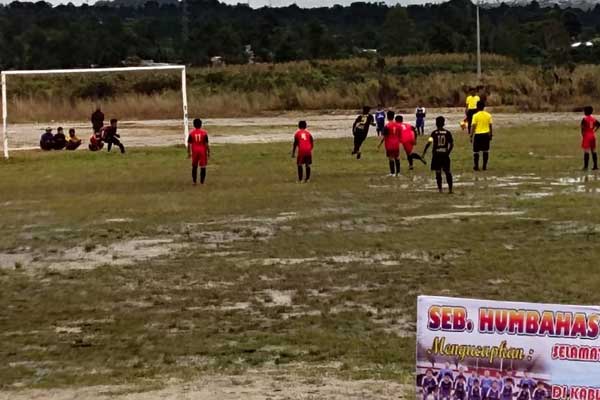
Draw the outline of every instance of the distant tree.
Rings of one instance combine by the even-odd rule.
[[[382,27],[383,35],[382,49],[385,54],[403,54],[415,49],[415,25],[408,13],[406,8],[399,6],[391,7],[387,13]]]
[[[581,34],[582,28],[582,24],[577,14],[570,10],[564,12],[562,17],[563,23],[566,30],[571,38],[576,38]]]

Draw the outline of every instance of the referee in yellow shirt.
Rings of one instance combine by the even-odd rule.
[[[485,104],[482,100],[477,103],[477,112],[473,115],[472,125],[469,131],[471,141],[473,145],[473,151],[474,171],[479,171],[479,153],[483,152],[483,164],[482,169],[486,171],[489,158],[490,143],[492,139],[493,131],[493,123],[491,114],[485,111]]]
[[[467,119],[468,127],[468,131],[470,131],[473,116],[477,111],[477,103],[481,100],[479,96],[475,87],[471,87],[469,90],[469,94],[466,99],[466,107],[465,114]]]

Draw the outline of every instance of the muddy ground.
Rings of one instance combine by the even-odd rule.
[[[0,367],[0,399],[273,399],[378,399],[414,398],[415,301],[418,294],[598,305],[600,276],[588,272],[597,267],[600,216],[595,207],[600,195],[600,174],[582,171],[576,114],[498,115],[490,171],[474,174],[467,135],[457,135],[453,160],[455,195],[438,194],[429,166],[418,165],[409,172],[403,159],[401,177],[387,177],[387,161],[371,137],[360,162],[352,158],[343,140],[320,140],[311,184],[295,184],[295,167],[287,143],[249,143],[289,140],[297,114],[283,117],[208,121],[215,143],[249,142],[243,145],[222,146],[210,166],[207,187],[191,186],[188,161],[177,148],[132,149],[129,156],[22,152],[1,166],[0,214],[4,235],[0,236],[0,325],[0,354],[6,361]],[[152,128],[157,145],[181,138],[177,126],[151,121],[123,128],[124,142],[130,146]],[[315,136],[346,134],[352,115],[315,116]],[[90,178],[88,170],[109,171]],[[526,117],[537,123],[520,126]]]
[[[205,124],[213,143],[223,144],[232,143],[255,143],[289,141],[299,120],[304,119],[308,121],[310,129],[316,138],[334,138],[349,137],[352,124],[355,115],[343,112],[339,113],[319,114],[310,112],[306,114],[286,113],[280,116],[249,118],[231,118],[205,119]],[[127,146],[135,147],[146,146],[160,146],[181,144],[183,140],[183,129],[181,120],[149,120],[145,121],[121,121],[120,128],[123,143]],[[10,149],[38,148],[39,137],[46,126],[56,127],[75,128],[86,144],[91,130],[88,123],[81,121],[72,122],[66,121],[47,122],[9,125]],[[581,116],[576,113],[499,113],[493,115],[497,128],[534,124],[572,123],[575,127]],[[462,109],[431,109],[426,124],[426,130],[434,129],[435,116],[445,115],[449,130],[459,130],[459,123],[463,117]],[[413,122],[414,118],[408,115],[407,122]]]

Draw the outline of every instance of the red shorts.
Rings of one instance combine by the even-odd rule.
[[[594,134],[587,134],[582,137],[582,142],[581,146],[583,150],[595,150],[596,148],[596,135]]]
[[[403,143],[403,147],[407,155],[408,154],[412,154],[414,148],[414,144],[412,143]]]
[[[302,164],[311,165],[312,163],[312,153],[310,152],[299,152],[297,156],[297,165],[304,165]]]
[[[193,152],[192,155],[192,166],[195,166],[206,167],[208,160],[207,153],[205,152]]]
[[[386,148],[386,155],[388,158],[392,158],[396,159],[399,158],[400,152],[400,151],[399,147],[396,147],[392,148]]]

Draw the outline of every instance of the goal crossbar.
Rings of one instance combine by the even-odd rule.
[[[170,65],[168,66],[125,67],[103,68],[71,69],[37,70],[16,70],[2,71],[0,76],[2,91],[2,139],[3,143],[4,157],[8,159],[9,155],[8,140],[9,140],[8,129],[7,79],[8,76],[29,75],[54,75],[97,73],[120,72],[153,71],[172,71],[177,70],[181,71],[181,80],[183,119],[183,135],[185,144],[188,133],[188,110],[187,95],[186,72],[186,66],[180,65]]]

